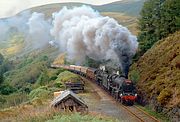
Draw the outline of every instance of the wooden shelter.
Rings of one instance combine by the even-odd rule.
[[[65,88],[68,89],[69,89],[75,92],[83,92],[84,90],[84,82],[82,81],[78,81],[80,82],[65,82]]]
[[[88,111],[88,107],[83,100],[80,99],[76,94],[69,90],[66,90],[62,93],[52,101],[51,106],[60,111],[65,111],[76,112],[87,113]]]

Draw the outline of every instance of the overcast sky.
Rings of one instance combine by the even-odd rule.
[[[96,5],[100,5],[110,3],[116,1],[122,1],[120,0],[0,0],[0,18],[2,18],[14,15],[19,12],[25,9],[36,6],[47,4],[55,3],[72,2],[79,2],[91,4]]]

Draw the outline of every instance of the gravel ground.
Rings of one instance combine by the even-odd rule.
[[[120,107],[120,105],[118,104],[111,98],[101,89],[94,83],[91,82],[87,80],[85,80],[85,92],[80,94],[80,95],[82,98],[87,104],[90,112],[93,112],[105,115],[111,116],[119,120],[119,121],[128,122],[138,122],[138,120],[133,116],[127,112],[127,111]]]

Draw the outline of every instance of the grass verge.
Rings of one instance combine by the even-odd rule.
[[[159,113],[154,111],[148,106],[142,107],[144,106],[137,105],[137,107],[141,109],[151,115],[156,118],[162,122],[170,122],[170,119],[169,121],[168,117],[166,117],[163,113]]]

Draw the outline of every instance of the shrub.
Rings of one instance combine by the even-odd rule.
[[[163,105],[167,103],[171,97],[172,95],[172,91],[169,89],[167,88],[162,90],[157,98],[158,102],[159,102]]]
[[[49,78],[47,74],[48,73],[44,73],[44,72],[39,75],[41,76],[39,76],[37,81],[36,82],[40,85],[44,85],[48,83],[49,82]]]
[[[29,97],[31,100],[35,98],[40,98],[45,99],[49,97],[50,95],[50,91],[48,91],[46,87],[40,87],[36,89],[35,89],[30,92]]]
[[[7,101],[6,100],[1,94],[0,96],[0,108],[2,105],[3,104]]]
[[[58,75],[66,70],[61,68],[59,69],[58,70],[56,74]]]
[[[34,98],[29,102],[33,105],[36,106],[43,105],[43,100],[40,98],[36,97]]]
[[[17,91],[17,89],[13,87],[8,84],[4,84],[0,86],[0,93],[4,95],[8,95],[16,91]]]
[[[80,76],[77,75],[68,71],[65,71],[59,74],[57,80],[56,78],[56,82],[60,82],[58,81],[63,82],[68,82],[66,81],[75,82],[79,82],[81,80]]]
[[[19,93],[14,93],[9,95],[5,95],[1,97],[3,98],[0,98],[0,103],[2,103],[0,106],[1,108],[5,108],[13,106],[16,106],[24,102],[28,101],[28,97],[26,93],[17,92]]]
[[[54,83],[54,87],[59,88],[63,88],[65,86],[59,81],[57,81]]]
[[[130,72],[130,79],[136,83],[140,80],[140,76],[138,71],[134,70]]]
[[[0,53],[0,65],[3,63],[4,59],[3,55]]]
[[[57,78],[57,76],[51,76],[49,79],[50,81],[58,79]]]
[[[32,90],[32,86],[30,85],[26,85],[28,86],[23,87],[18,91],[23,92],[24,92],[29,94]]]
[[[3,73],[0,72],[0,84],[3,83],[4,80]]]
[[[98,61],[93,60],[95,59],[90,58],[87,56],[84,63],[85,66],[90,67],[98,68],[99,66],[103,61],[102,62]]]

